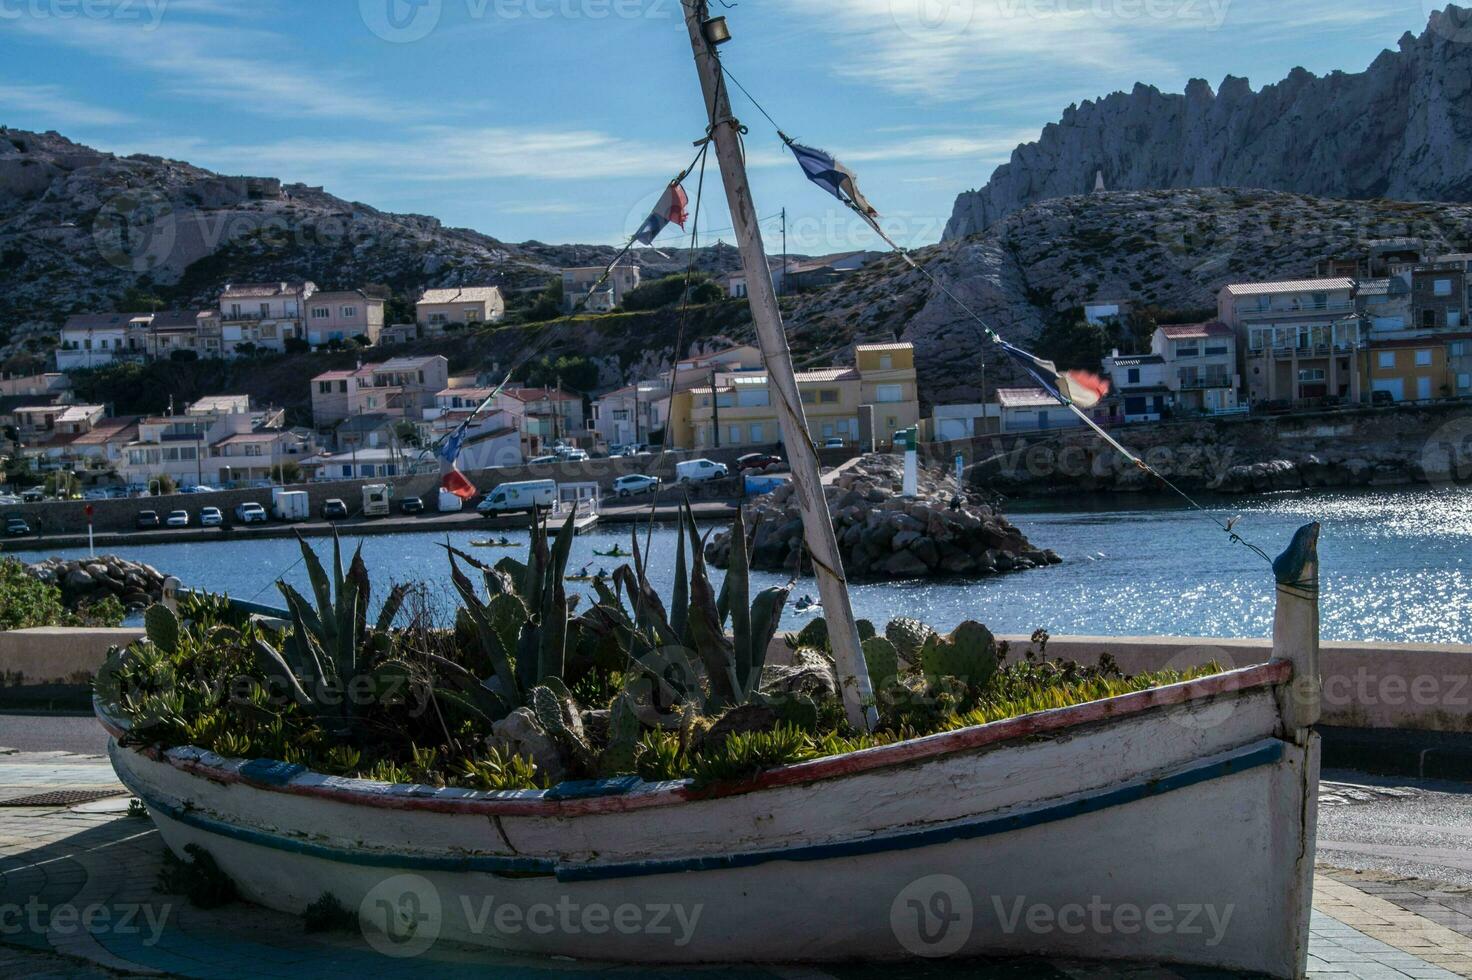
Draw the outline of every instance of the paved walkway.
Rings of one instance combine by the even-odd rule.
[[[358,980],[403,975],[406,961],[379,954],[357,932],[307,934],[299,918],[236,904],[206,911],[158,888],[164,845],[148,819],[128,815],[128,801],[104,758],[56,753],[27,754],[0,749],[0,976],[104,978],[118,976],[165,975],[198,978],[307,976]],[[1472,892],[1387,875],[1322,867],[1316,879],[1309,975],[1334,980],[1437,980],[1472,976]],[[1102,966],[1063,961],[1002,962],[810,969],[623,970],[641,975],[764,978],[776,980],[924,980],[977,975],[1056,980],[1162,980],[1224,976],[1219,972],[1179,968]],[[419,977],[534,978],[611,972],[603,965],[526,958],[437,945],[408,967]],[[71,805],[17,806],[5,803],[41,792],[95,793],[114,791],[119,795]],[[1325,786],[1326,798],[1343,790]]]

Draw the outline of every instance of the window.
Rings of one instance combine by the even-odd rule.
[[[770,396],[767,387],[747,388],[739,389],[737,395],[737,402],[740,407],[761,407],[770,405]]]
[[[1140,369],[1136,368],[1130,368],[1127,372],[1127,377],[1128,383],[1133,385],[1140,383],[1141,375]]]
[[[742,427],[738,425],[732,425],[728,427],[728,435],[730,444],[734,445],[742,443],[743,438]]]
[[[1421,315],[1422,327],[1428,329],[1433,329],[1437,326],[1436,317],[1436,311],[1432,310],[1423,310]]]
[[[1462,314],[1460,309],[1452,308],[1448,308],[1446,315],[1446,324],[1449,328],[1460,327],[1462,324]]]
[[[1298,373],[1298,380],[1301,382],[1315,382],[1324,381],[1326,377],[1325,369],[1319,368],[1314,369],[1301,369]]]
[[[346,380],[341,380],[343,381],[339,381],[339,393],[346,394],[348,390],[348,384]]]
[[[260,303],[260,315],[267,318],[270,314],[270,303]]]
[[[477,323],[482,321],[482,311],[478,308],[465,308],[463,318],[465,323]]]
[[[1457,386],[1459,390],[1466,390],[1472,387],[1472,374],[1464,373],[1457,374]]]
[[[801,401],[805,404],[814,404],[817,399],[817,393],[812,390],[801,390]]]
[[[1394,369],[1396,360],[1395,353],[1391,351],[1383,351],[1378,353],[1378,367],[1382,369]]]
[[[428,323],[432,325],[443,325],[448,323],[448,316],[446,313],[438,312],[436,313],[430,313],[428,317]]]
[[[1316,292],[1311,295],[1311,304],[1314,309],[1322,310],[1326,308],[1328,304],[1328,293]]]
[[[897,403],[904,400],[904,389],[902,385],[896,384],[891,385],[878,385],[876,388],[876,400],[880,403]]]
[[[332,390],[332,383],[328,381],[326,382],[319,382],[318,388],[319,394],[330,394]]]
[[[1188,358],[1195,358],[1200,356],[1200,346],[1194,343],[1189,345],[1178,344],[1176,351],[1177,358],[1185,359]]]
[[[1448,279],[1436,279],[1433,285],[1433,294],[1438,297],[1446,297],[1452,295],[1452,280]]]
[[[824,389],[819,391],[819,400],[821,404],[836,404],[839,400],[839,394],[837,390],[833,389]]]
[[[324,307],[314,307],[311,311],[311,317],[314,319],[325,319],[330,318],[330,308]]]
[[[1429,350],[1417,350],[1415,353],[1415,364],[1419,367],[1432,366],[1432,352]]]
[[[893,370],[893,356],[889,354],[882,354],[879,359],[880,363],[880,370]]]
[[[750,425],[750,442],[754,444],[759,444],[765,441],[765,426],[761,423],[754,423]]]
[[[1458,341],[1450,344],[1450,356],[1457,357],[1465,356],[1467,352],[1467,343],[1464,341]]]
[[[1216,347],[1209,347],[1205,348],[1205,356],[1224,356],[1230,354],[1230,348],[1226,346],[1218,346]]]
[[[356,317],[357,309],[355,306],[345,306],[341,308],[341,316],[345,319],[352,319]]]

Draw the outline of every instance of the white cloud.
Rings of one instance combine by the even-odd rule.
[[[44,120],[46,126],[117,126],[134,122],[135,118],[124,113],[75,100],[57,85],[26,85],[7,82],[0,86],[0,109],[17,112],[34,114]]]
[[[7,30],[21,31],[34,39],[81,50],[100,57],[109,58],[158,79],[161,90],[173,96],[217,102],[263,115],[290,115],[382,121],[422,117],[417,107],[371,93],[361,81],[344,75],[309,72],[293,66],[287,48],[291,42],[279,34],[242,27],[179,22],[168,18],[167,10],[156,29],[128,21],[77,18],[29,17],[6,20]],[[262,58],[254,52],[280,51],[280,57]]]

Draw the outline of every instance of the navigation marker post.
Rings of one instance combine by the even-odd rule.
[[[706,0],[685,0],[683,7],[710,124],[709,135],[715,145],[748,287],[748,298],[790,464],[795,499],[801,511],[807,547],[814,565],[848,721],[857,731],[872,731],[877,723],[873,692],[854,617],[842,563],[822,484],[817,452],[808,431],[770,269],[767,263],[758,218],[747,178],[739,123],[734,119],[715,46],[731,40],[725,18],[709,18]]]

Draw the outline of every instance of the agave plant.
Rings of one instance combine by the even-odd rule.
[[[569,618],[576,604],[566,593],[565,576],[575,530],[572,513],[549,546],[545,524],[539,519],[534,521],[529,561],[524,564],[507,557],[492,568],[455,549],[449,548],[453,583],[474,628],[476,643],[491,675],[480,680],[479,688],[493,699],[492,710],[499,716],[529,704],[531,692],[550,678],[561,680],[566,676]],[[485,598],[461,568],[461,562],[481,572],[487,594]]]
[[[681,508],[673,590],[668,610],[650,583],[636,533],[633,544],[634,566],[622,566],[614,573],[614,588],[595,582],[600,599],[586,620],[616,635],[640,678],[653,684],[656,707],[666,708],[695,704],[702,714],[713,715],[758,698],[767,653],[794,582],[764,590],[752,599],[745,518],[738,513],[732,532],[732,555],[727,577],[719,593],[712,587],[693,513],[687,503]]]
[[[334,535],[331,577],[311,548],[298,537],[315,602],[311,602],[285,580],[277,582],[291,616],[292,626],[279,650],[264,638],[256,636],[252,644],[269,678],[282,684],[301,707],[309,711],[329,734],[346,737],[356,731],[365,707],[360,692],[377,690],[373,668],[391,649],[387,634],[402,605],[408,587],[398,585],[385,601],[372,631],[367,622],[371,585],[359,546],[344,573],[340,540]]]

